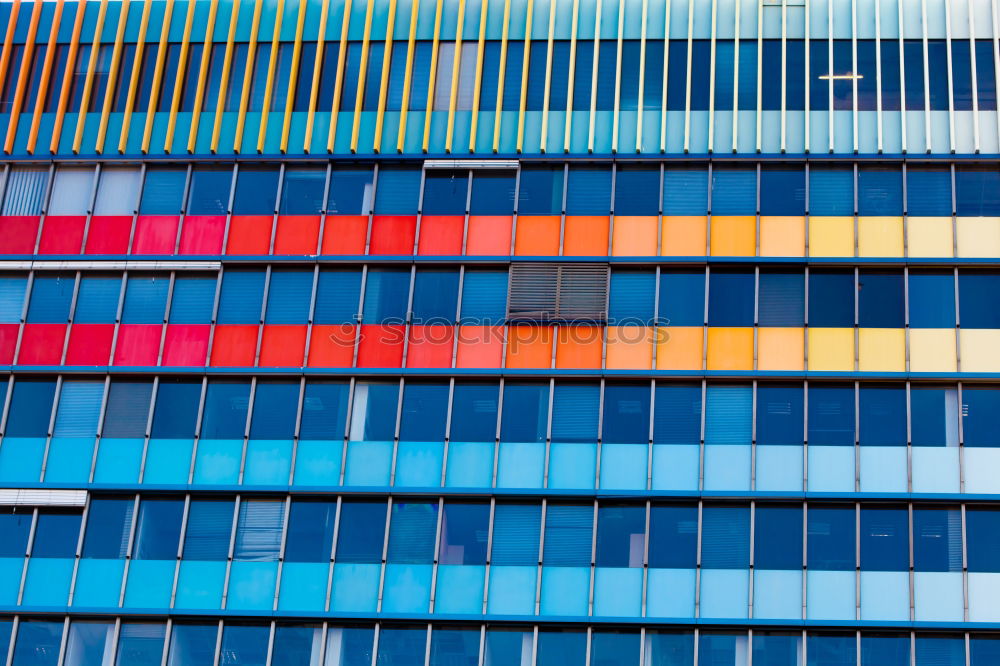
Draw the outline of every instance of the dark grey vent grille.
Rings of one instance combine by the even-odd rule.
[[[511,322],[556,323],[603,323],[606,318],[610,269],[609,264],[597,263],[524,262],[511,264],[507,318]]]

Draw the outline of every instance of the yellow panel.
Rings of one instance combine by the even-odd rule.
[[[953,372],[957,371],[955,329],[911,329],[909,333],[910,367],[911,372]]]
[[[960,337],[961,372],[1000,372],[1000,330],[994,329],[961,329]]]
[[[1000,256],[1000,218],[994,217],[961,217],[956,219],[957,225],[957,251],[959,257],[995,257]]]
[[[835,257],[854,257],[854,221],[852,217],[809,217],[809,256]]]
[[[606,366],[609,369],[650,369],[652,365],[653,331],[652,327],[626,326],[608,326],[607,331]]]
[[[707,370],[753,370],[753,353],[754,331],[753,327],[708,327],[708,341]]]
[[[711,256],[754,256],[756,252],[756,216],[711,216],[711,236],[710,240]]]
[[[859,328],[859,371],[905,372],[905,330],[893,328]]]
[[[952,217],[909,217],[907,221],[907,251],[909,257],[953,257],[953,236]]]
[[[800,371],[804,369],[804,329],[793,327],[763,327],[758,329],[758,370],[767,370]]]
[[[903,257],[903,222],[902,217],[860,217],[858,221],[858,247],[859,256],[866,257]]]
[[[760,256],[801,257],[805,255],[805,221],[803,216],[761,216],[760,221]]]
[[[854,328],[810,328],[807,333],[808,347],[808,371],[854,371]]]
[[[702,370],[703,363],[704,327],[662,327],[656,329],[656,369],[683,370]]]

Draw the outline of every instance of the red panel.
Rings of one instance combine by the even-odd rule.
[[[420,235],[418,246],[418,254],[425,255],[456,255],[461,254],[465,220],[463,216],[425,215],[421,218]]]
[[[86,220],[86,216],[47,216],[43,225],[41,239],[39,245],[39,254],[80,254],[82,246]]]
[[[302,367],[307,327],[303,325],[264,325],[260,355],[258,363],[259,367]]]
[[[225,230],[226,217],[215,215],[188,215],[183,221],[179,254],[197,254],[209,255],[220,254]]]
[[[174,254],[179,220],[179,216],[159,215],[139,215],[137,219],[131,254]]]
[[[511,255],[512,216],[480,216],[470,215],[466,247],[466,255]]]
[[[309,348],[308,367],[351,367],[353,360],[353,356],[357,327],[353,325],[314,325],[312,330]]]
[[[397,368],[401,366],[405,329],[405,325],[385,325],[372,324],[361,326],[361,335],[358,352],[357,367],[376,367]]]
[[[279,215],[275,236],[274,255],[312,255],[316,253],[317,248],[320,219],[319,215]]]
[[[20,325],[15,323],[0,324],[0,363],[5,364],[13,363],[14,355],[18,333]]]
[[[416,222],[416,216],[403,216],[375,215],[373,219],[369,254],[375,255],[412,255],[413,247]]]
[[[74,324],[71,329],[65,364],[70,365],[108,365],[114,332],[114,324]]]
[[[368,215],[328,215],[325,221],[321,254],[336,254],[359,255],[364,254],[368,228]]]
[[[28,365],[55,365],[61,362],[64,341],[67,324],[25,324],[18,356],[18,363]]]
[[[115,347],[113,365],[139,366],[156,366],[162,331],[162,325],[156,324],[120,324],[117,341]]]
[[[210,362],[210,366],[245,367],[253,366],[257,343],[258,325],[217,325],[215,331]]]
[[[270,244],[273,221],[273,215],[233,215],[231,219],[226,251],[227,254],[259,255],[267,255],[270,251]]]
[[[11,254],[30,254],[34,252],[40,217],[36,216],[0,216],[0,253]]]
[[[86,254],[127,254],[132,224],[132,216],[92,216],[88,230],[85,250]]]
[[[167,326],[161,365],[166,366],[197,367],[206,365],[205,364],[211,325],[187,325],[176,324]]]
[[[504,326],[460,326],[458,330],[458,339],[456,363],[457,368],[497,368],[501,367],[504,339]]]
[[[420,325],[410,327],[406,366],[410,368],[450,368],[452,364],[452,355],[455,327],[446,325]]]

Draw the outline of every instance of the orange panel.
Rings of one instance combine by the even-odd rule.
[[[461,255],[465,221],[464,215],[423,215],[420,222],[420,234],[418,242],[418,254],[425,255]]]
[[[325,221],[321,254],[361,255],[365,254],[365,247],[368,230],[368,217],[364,215],[328,215]]]
[[[560,326],[557,333],[556,350],[556,368],[600,369],[602,364],[603,336],[602,326]]]
[[[753,370],[753,327],[708,327],[708,343],[707,370]]]
[[[550,368],[552,359],[553,327],[549,326],[519,325],[509,326],[506,368]]]
[[[320,220],[319,215],[278,215],[274,246],[274,255],[312,255],[316,253]]]
[[[470,215],[466,241],[466,255],[509,255],[511,247],[512,216],[482,216]]]
[[[762,216],[760,222],[760,256],[805,257],[805,217],[785,216]]]
[[[798,371],[804,369],[804,329],[795,327],[779,328],[764,327],[758,329],[758,370],[793,370]]]
[[[606,368],[611,369],[642,369],[647,370],[652,367],[653,327],[627,326],[608,326],[607,333]]]
[[[703,363],[704,327],[664,327],[657,329],[656,340],[657,349],[656,354],[656,368],[672,370],[702,370]]]
[[[254,365],[254,359],[256,352],[258,329],[258,325],[216,325],[214,333],[210,362],[210,366],[250,367]]]
[[[752,216],[713,216],[711,224],[711,256],[754,256],[756,251],[756,218]]]
[[[703,216],[664,216],[661,225],[662,230],[660,254],[664,256],[705,256],[707,241],[707,218]]]
[[[373,220],[369,248],[370,255],[411,255],[413,251],[416,225],[416,216],[398,215],[374,215]]]
[[[313,325],[309,350],[308,367],[348,367],[352,366],[357,327],[348,324],[346,325]]]
[[[452,364],[452,355],[455,330],[453,326],[445,325],[414,325],[410,327],[407,353],[406,368],[450,368]]]
[[[657,238],[657,216],[620,216],[616,215],[614,219],[612,246],[612,256],[651,256],[656,254]]]
[[[500,368],[503,354],[504,326],[459,326],[458,331],[458,338],[456,368]]]
[[[563,256],[607,256],[608,252],[609,226],[609,216],[567,216],[565,226],[563,245]]]
[[[551,256],[558,255],[561,220],[560,216],[519,216],[517,220],[514,254],[522,256]]]
[[[267,255],[270,250],[271,233],[273,225],[273,215],[232,215],[227,240],[226,254],[235,255]]]
[[[265,325],[263,330],[260,354],[258,362],[258,367],[302,367],[303,359],[307,329],[306,325]]]
[[[357,367],[373,367],[396,368],[401,367],[403,348],[406,333],[404,325],[391,325],[372,324],[361,326],[361,333],[359,343],[357,362]]]

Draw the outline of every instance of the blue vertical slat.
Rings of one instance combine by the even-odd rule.
[[[53,436],[74,437],[96,436],[104,387],[104,381],[92,381],[70,380],[64,382],[61,387]]]
[[[751,444],[752,413],[752,388],[748,386],[710,386],[707,390],[706,403],[705,440],[706,444]]]
[[[272,272],[269,285],[267,306],[265,322],[269,324],[302,325],[307,323],[310,302],[312,294],[313,271],[301,270],[278,270]]]
[[[571,384],[557,383],[553,395],[552,426],[552,442],[596,442],[598,434],[598,420],[600,396],[600,387],[595,384]]]
[[[227,271],[223,277],[217,320],[219,324],[257,324],[260,320],[265,275],[264,271],[236,271]]]
[[[317,296],[314,314],[314,322],[323,325],[356,323],[360,294],[361,274],[360,270],[324,270],[319,273],[317,289]]]
[[[497,325],[503,322],[506,316],[508,277],[508,270],[467,270],[463,279],[461,313],[462,323],[466,325]]]
[[[18,323],[22,315],[27,282],[27,278],[15,276],[0,276],[0,323]]]

